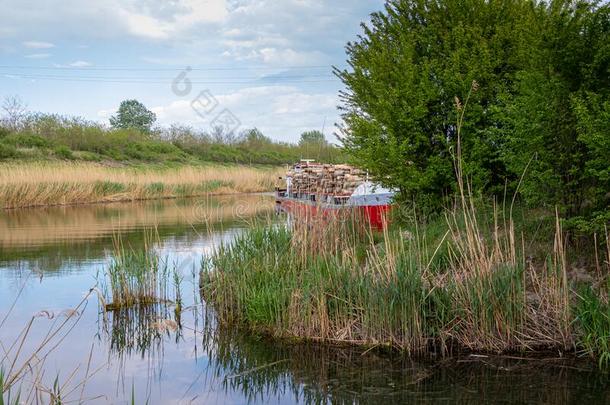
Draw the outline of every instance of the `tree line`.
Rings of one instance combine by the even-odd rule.
[[[206,130],[180,125],[165,127],[155,126],[156,115],[137,100],[124,100],[110,120],[110,127],[80,118],[29,112],[24,102],[16,96],[6,97],[2,105],[3,114],[0,120],[0,159],[39,159],[54,158],[88,160],[101,160],[190,163],[205,162],[278,165],[292,163],[301,159],[311,159],[333,162],[344,159],[341,150],[327,141],[323,133],[315,130],[303,132],[297,144],[276,141],[264,135],[260,130],[253,128],[234,133],[219,126]]]
[[[462,102],[476,82],[464,119],[461,144],[464,173],[476,193],[500,197],[517,191],[527,204],[560,208],[563,214],[575,220],[603,224],[610,220],[610,37],[610,7],[602,2],[561,0],[547,2],[526,0],[391,0],[386,2],[384,11],[373,14],[370,24],[363,24],[363,33],[346,47],[349,69],[335,71],[347,88],[341,94],[344,125],[341,136],[343,144],[356,163],[367,169],[384,184],[399,189],[402,203],[414,203],[425,212],[438,210],[456,190],[454,163],[457,144],[456,121]]]

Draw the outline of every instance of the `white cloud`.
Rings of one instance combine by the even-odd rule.
[[[43,59],[48,58],[52,55],[48,53],[34,53],[36,54],[32,54],[24,55],[25,58],[32,59]]]
[[[170,125],[175,123],[203,129],[210,129],[210,124],[217,114],[226,109],[232,112],[243,124],[241,129],[252,127],[257,127],[267,135],[279,140],[298,142],[300,134],[306,130],[321,129],[326,119],[325,132],[328,138],[332,140],[333,124],[340,119],[336,110],[337,96],[333,93],[323,93],[309,94],[291,86],[260,86],[240,89],[232,92],[214,95],[219,105],[209,114],[198,115],[193,108],[190,100],[178,100],[165,105],[155,107],[150,109],[157,115],[158,122],[163,125]],[[106,118],[111,115],[105,111],[97,114],[101,117]]]
[[[0,4],[0,13],[3,17],[3,25],[0,29],[3,35],[31,35],[56,37],[77,32],[83,38],[124,38],[125,33],[137,37],[157,40],[164,39],[179,40],[183,33],[187,32],[203,24],[223,22],[227,15],[225,0],[191,0],[171,1],[139,0],[107,0],[93,3],[76,0],[49,0],[37,2],[36,7],[29,7],[21,0],[3,0]],[[28,48],[47,49],[54,45],[48,42],[26,40],[22,44]]]
[[[88,67],[93,66],[93,64],[89,62],[81,60],[78,60],[69,64],[70,67]]]
[[[175,7],[171,10],[164,9],[165,3],[157,3],[147,4],[148,13],[142,13],[142,7],[138,4],[134,7],[125,6],[117,8],[117,15],[126,25],[130,33],[137,36],[153,39],[170,39],[199,24],[222,22],[227,15],[225,0],[209,0],[205,1],[191,0],[183,0],[179,7]]]
[[[48,49],[53,48],[56,46],[54,44],[49,42],[33,41],[24,41],[22,44],[24,47],[32,49]]]

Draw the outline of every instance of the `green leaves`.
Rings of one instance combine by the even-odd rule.
[[[399,189],[402,201],[415,201],[425,210],[440,208],[455,189],[454,156],[456,145],[456,109],[454,98],[464,99],[474,79],[480,84],[465,113],[462,135],[463,169],[475,192],[503,195],[506,183],[512,192],[525,172],[521,191],[529,203],[559,205],[567,215],[575,215],[605,204],[599,191],[609,187],[599,181],[607,177],[607,141],[610,137],[606,104],[610,94],[610,22],[608,5],[599,7],[594,2],[558,0],[548,4],[517,0],[486,1],[482,0],[393,0],[387,2],[385,11],[375,14],[359,39],[346,47],[350,69],[336,72],[348,89],[341,95],[345,126],[342,141],[352,158],[385,185]]]
[[[156,120],[156,115],[145,107],[142,103],[136,100],[126,100],[121,103],[116,115],[112,116],[110,119],[110,123],[114,129],[135,129],[145,133],[150,133],[152,126]]]

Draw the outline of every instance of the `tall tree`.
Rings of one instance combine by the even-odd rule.
[[[536,35],[531,37],[528,45],[538,51],[531,54],[531,66],[519,73],[516,92],[509,105],[506,123],[509,129],[503,160],[513,173],[524,173],[522,192],[528,202],[561,207],[567,216],[596,215],[610,204],[607,193],[610,188],[610,122],[608,118],[610,99],[610,6],[598,7],[595,2],[555,0],[547,7],[540,7]]]
[[[501,184],[505,171],[500,155],[501,108],[504,96],[512,91],[515,75],[527,55],[520,54],[518,43],[530,7],[527,2],[516,0],[445,0],[391,0],[386,3],[385,12],[373,14],[370,26],[364,26],[364,33],[357,42],[347,44],[350,69],[336,72],[348,89],[341,94],[346,127],[341,140],[357,161],[382,182],[400,190],[403,202],[416,199],[421,207],[438,208],[443,196],[453,193],[455,186],[453,161],[456,139],[456,116],[455,99],[465,97],[475,79],[479,84],[479,90],[473,96],[465,117],[463,145],[464,171],[478,189],[491,189]]]
[[[399,189],[402,201],[416,201],[420,207],[437,209],[444,198],[455,191],[454,158],[456,147],[456,108],[476,79],[479,89],[472,96],[465,116],[462,137],[463,170],[475,190],[488,193],[501,193],[507,183],[514,189],[525,172],[522,192],[528,201],[562,205],[572,216],[588,206],[604,205],[587,184],[599,184],[601,158],[597,158],[596,169],[591,168],[592,150],[600,150],[600,141],[608,135],[608,125],[599,124],[600,109],[607,100],[609,73],[608,5],[599,6],[597,2],[575,0],[554,0],[549,3],[525,0],[387,0],[384,12],[375,13],[358,40],[347,45],[349,69],[335,71],[348,89],[341,94],[344,123],[342,142],[355,160],[386,185]]]
[[[303,146],[307,144],[314,144],[325,145],[327,142],[324,134],[320,131],[316,130],[308,131],[302,133],[299,141],[299,145]]]
[[[120,105],[116,115],[112,116],[110,119],[110,123],[114,129],[135,129],[145,133],[150,133],[153,125],[156,120],[156,115],[145,107],[142,103],[134,99],[135,100],[124,100]]]

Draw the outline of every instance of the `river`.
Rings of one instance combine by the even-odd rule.
[[[18,353],[13,371],[35,352],[51,330],[66,322],[52,341],[37,353],[39,367],[25,367],[22,387],[39,379],[39,386],[52,387],[56,378],[64,401],[99,403],[201,404],[294,403],[408,403],[431,402],[464,403],[610,403],[609,375],[600,371],[590,359],[552,353],[535,358],[518,356],[456,355],[449,358],[412,361],[401,355],[354,348],[272,341],[253,337],[239,331],[217,327],[212,313],[198,295],[198,277],[201,260],[222,242],[227,242],[257,221],[274,221],[274,198],[263,195],[251,195],[19,210],[0,212],[0,335],[3,351]],[[98,304],[98,296],[91,288],[103,289],[104,273],[118,239],[125,246],[137,248],[146,243],[181,272],[180,288],[184,301],[180,317],[180,326],[159,327],[159,320],[176,316],[173,308],[133,311],[121,316],[114,312],[105,317]],[[22,400],[31,391],[23,387]],[[12,361],[4,360],[5,368],[11,368]]]

